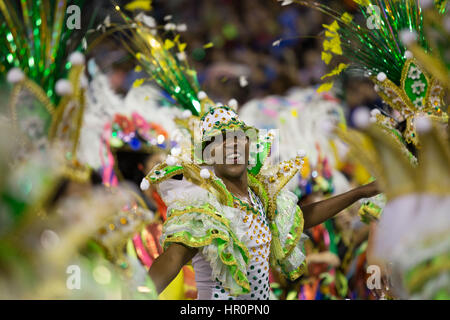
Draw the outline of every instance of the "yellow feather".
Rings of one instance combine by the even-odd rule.
[[[317,93],[326,92],[332,89],[334,82],[328,82],[323,84],[317,89]]]
[[[211,42],[208,43],[203,46],[205,49],[213,47],[213,43]]]
[[[328,65],[330,62],[333,56],[331,53],[323,51],[322,54],[321,59]]]
[[[164,43],[164,49],[167,50],[171,49],[175,45],[174,42],[169,39],[166,39]]]
[[[179,51],[182,52],[185,50],[187,44],[185,43],[179,43],[178,46]]]
[[[341,18],[346,24],[350,23],[353,19],[353,16],[352,15],[348,13],[344,13],[341,17]]]
[[[133,88],[135,88],[140,87],[143,83],[145,79],[136,79],[133,84]]]
[[[348,67],[348,64],[342,63],[340,63],[337,67],[327,74],[326,74],[320,78],[323,80],[325,78],[337,75],[339,74]]]

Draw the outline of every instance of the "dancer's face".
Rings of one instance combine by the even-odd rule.
[[[234,132],[228,132],[220,136],[215,137],[214,141],[209,146],[209,150],[204,149],[210,152],[211,158],[216,174],[220,177],[236,179],[243,175],[246,171],[249,158],[249,140],[243,131],[238,131]]]

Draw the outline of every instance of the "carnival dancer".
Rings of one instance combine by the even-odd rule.
[[[209,169],[202,169],[197,165],[179,158],[169,159],[179,163],[170,165],[166,162],[153,169],[146,179],[153,183],[158,183],[160,192],[168,207],[168,220],[164,226],[162,242],[166,250],[153,264],[150,274],[159,290],[163,289],[185,263],[192,259],[199,293],[199,299],[269,299],[268,267],[280,268],[285,275],[292,279],[299,277],[305,264],[302,248],[304,237],[303,230],[322,223],[361,198],[373,196],[379,192],[374,183],[354,189],[338,196],[299,208],[296,196],[283,188],[301,166],[301,157],[281,163],[271,170],[262,168],[262,162],[248,171],[250,139],[245,135],[249,129],[230,108],[223,106],[210,109],[202,119],[204,151],[208,146],[212,156],[220,155]],[[182,180],[170,179],[175,175],[184,175]],[[233,138],[225,137],[230,131],[235,133]]]
[[[305,258],[302,249],[304,239],[303,230],[323,222],[361,198],[370,197],[379,192],[375,183],[368,184],[332,198],[305,206],[302,211],[297,205],[297,197],[283,187],[301,168],[304,154],[300,153],[297,157],[271,166],[268,161],[272,134],[263,135],[255,128],[246,125],[232,108],[222,105],[216,106],[199,87],[195,70],[190,68],[184,55],[173,55],[169,49],[176,48],[182,53],[187,45],[181,43],[179,37],[163,40],[141,20],[127,18],[117,7],[127,24],[123,43],[137,59],[141,67],[184,108],[190,112],[182,122],[192,134],[192,144],[188,147],[174,149],[164,162],[154,167],[141,184],[141,188],[146,189],[152,184],[158,185],[158,191],[168,208],[161,241],[164,251],[153,263],[149,272],[159,293],[170,283],[184,265],[191,260],[195,271],[198,299],[269,299],[268,267],[276,268],[291,279],[299,278],[305,266]]]

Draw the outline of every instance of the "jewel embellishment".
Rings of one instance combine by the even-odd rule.
[[[423,102],[423,98],[419,98],[421,97],[417,98],[414,102],[415,107],[419,109],[422,109],[424,107]]]
[[[164,176],[166,172],[165,170],[156,170],[153,175],[150,176],[151,179],[156,180]]]
[[[424,83],[420,81],[415,81],[411,87],[414,94],[419,95],[423,92],[425,91],[425,83]]]
[[[408,74],[408,78],[415,80],[420,79],[420,75],[423,73],[416,67],[413,66],[409,69]]]

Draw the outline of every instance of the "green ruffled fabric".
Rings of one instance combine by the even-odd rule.
[[[181,243],[187,246],[198,248],[200,252],[210,264],[212,269],[212,277],[219,280],[232,295],[242,295],[250,292],[249,282],[246,276],[249,254],[245,244],[247,243],[244,225],[239,223],[245,215],[244,211],[232,207],[233,201],[220,202],[213,194],[206,189],[187,182],[180,182],[180,187],[174,187],[173,182],[167,181],[167,186],[163,183],[161,196],[168,206],[168,219],[163,227],[162,245],[165,249],[172,243]],[[282,271],[288,278],[293,280],[297,278],[305,271],[305,257],[303,243],[307,237],[303,233],[303,215],[297,204],[298,198],[290,191],[283,189],[278,194],[276,200],[277,210],[273,221],[269,222],[272,234],[271,253],[270,259],[273,266]],[[249,173],[249,184],[262,200],[267,212],[268,194],[264,184]],[[220,192],[228,195],[232,200],[232,196],[223,184]]]
[[[230,226],[230,221],[226,218],[215,208],[208,204],[195,207],[189,206],[182,209],[172,209],[168,210],[168,218],[163,227],[163,235],[161,242],[165,250],[172,243],[181,243],[190,247],[198,248],[206,260],[210,263],[212,270],[212,277],[217,279],[222,282],[225,289],[229,290],[231,295],[239,295],[246,294],[250,292],[249,282],[246,276],[247,265],[249,260],[249,254],[247,249],[243,243],[239,241],[237,236]]]
[[[306,266],[306,257],[304,253],[304,243],[307,237],[303,232],[304,221],[302,212],[297,203],[297,197],[291,192],[284,188],[279,194],[277,198],[277,210],[275,218],[270,225],[272,233],[271,262],[274,266],[278,267],[287,278],[294,280],[303,274]]]

